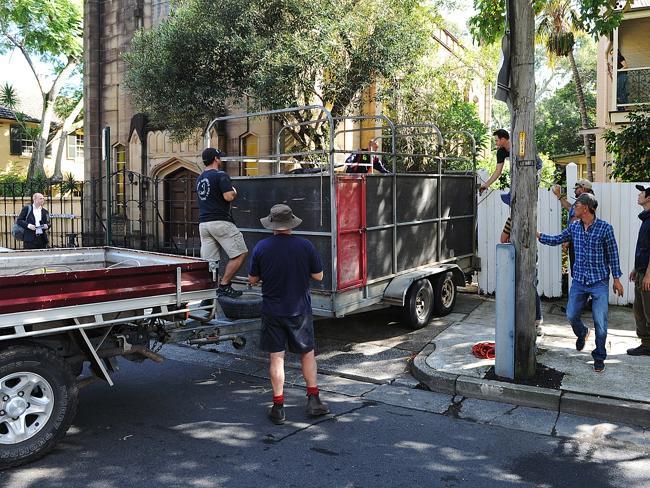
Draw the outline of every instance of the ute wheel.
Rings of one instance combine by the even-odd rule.
[[[12,346],[0,352],[0,469],[6,469],[36,460],[51,450],[65,434],[73,420],[77,409],[78,391],[73,373],[68,365],[51,350],[36,346]]]
[[[434,303],[435,316],[444,316],[452,312],[457,298],[457,289],[453,279],[453,272],[449,272],[436,276],[433,281]]]
[[[433,288],[431,283],[428,279],[424,278],[414,282],[408,290],[404,307],[404,317],[409,326],[414,329],[420,329],[427,325],[432,315],[434,307],[434,301]]]
[[[244,292],[240,297],[232,298],[225,296],[218,296],[217,299],[225,315],[230,319],[244,319],[257,318],[261,316],[262,296],[257,293]]]

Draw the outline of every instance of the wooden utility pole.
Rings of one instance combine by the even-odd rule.
[[[535,373],[536,366],[535,351],[535,304],[536,260],[537,247],[536,234],[537,203],[536,152],[534,137],[535,107],[534,53],[535,27],[535,18],[531,0],[508,0],[508,22],[511,38],[511,77],[509,106],[512,120],[511,148],[510,155],[512,172],[511,179],[511,205],[512,227],[511,241],[515,246],[516,259],[515,281],[516,285],[515,306],[515,378],[531,378]]]

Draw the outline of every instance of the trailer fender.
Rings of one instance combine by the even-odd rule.
[[[455,286],[465,286],[465,278],[461,269],[455,264],[442,264],[440,265],[420,268],[397,276],[391,281],[385,290],[383,301],[387,304],[399,306],[404,306],[407,292],[411,285],[416,281],[422,278],[430,278],[443,273],[452,272]]]

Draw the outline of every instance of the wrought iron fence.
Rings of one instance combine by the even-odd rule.
[[[81,182],[68,181],[61,183],[35,182],[0,183],[0,248],[21,249],[23,244],[16,241],[11,233],[12,227],[23,206],[31,204],[33,193],[42,193],[46,199],[44,206],[50,212],[51,227],[48,233],[50,247],[100,246],[104,245],[196,256],[200,255],[200,240],[198,228],[198,210],[195,193],[195,175],[185,174],[158,179],[147,177],[131,171],[123,171],[110,174],[108,186],[105,177]],[[107,200],[111,202],[108,213]]]

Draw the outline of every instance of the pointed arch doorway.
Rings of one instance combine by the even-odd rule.
[[[198,226],[199,214],[195,184],[198,174],[186,168],[182,167],[165,176],[163,185],[164,191],[164,245],[165,251],[195,256],[200,256],[200,239]]]

